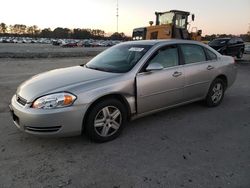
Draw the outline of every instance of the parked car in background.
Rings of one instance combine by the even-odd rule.
[[[83,47],[91,47],[91,42],[89,41],[84,41],[83,43]]]
[[[209,107],[213,107],[217,106],[222,102],[225,91],[234,83],[236,76],[236,69],[234,58],[227,56],[223,56],[208,46],[199,42],[184,40],[152,40],[148,41],[135,41],[118,44],[106,50],[98,55],[85,65],[71,67],[53,70],[33,77],[20,85],[12,99],[10,107],[15,125],[21,130],[27,133],[43,136],[65,136],[80,135],[83,131],[93,140],[99,142],[103,142],[111,140],[117,137],[121,132],[125,122],[130,119],[134,119],[140,117],[166,109],[196,101],[204,100]]]
[[[52,40],[52,45],[57,46],[61,45],[63,43],[59,40]]]
[[[220,53],[224,55],[229,55],[235,57],[235,56],[240,59],[241,59],[244,53],[244,50],[245,46],[244,42],[241,38],[237,37],[233,37],[231,38],[219,38],[215,39],[208,43],[208,45],[216,50]]]
[[[77,47],[75,46],[82,47],[110,47],[120,43],[122,41],[112,40],[104,40],[84,39],[66,39],[46,38],[40,38],[20,37],[0,37],[0,43],[20,43],[26,44],[24,43],[41,44],[51,44],[56,46],[69,47]]]
[[[61,44],[61,47],[78,47],[78,43],[76,42],[68,42],[70,43]]]

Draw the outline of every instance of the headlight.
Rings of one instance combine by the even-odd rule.
[[[64,92],[60,93],[50,94],[39,98],[34,101],[32,105],[32,108],[43,109],[52,109],[57,108],[64,107],[72,105],[75,100],[76,100],[76,96],[73,95],[69,93]]]

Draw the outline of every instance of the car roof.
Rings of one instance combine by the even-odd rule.
[[[182,43],[191,44],[198,44],[200,45],[204,43],[202,43],[197,41],[191,40],[174,39],[160,39],[158,40],[145,40],[131,41],[123,43],[121,44],[137,45],[151,45],[151,46],[163,44],[178,44]]]
[[[233,37],[228,37],[216,38],[213,40],[218,40],[216,39],[221,40],[229,40],[234,38],[239,39],[241,39],[241,37],[235,36],[231,36]]]
[[[225,38],[216,38],[213,40],[230,40],[232,38],[227,37],[223,37]]]
[[[144,40],[132,41],[120,43],[119,45],[149,45],[157,47],[166,45],[177,44],[194,44],[202,46],[209,49],[216,54],[218,56],[222,55],[215,50],[206,44],[201,42],[192,40],[174,39],[161,39],[159,40]]]

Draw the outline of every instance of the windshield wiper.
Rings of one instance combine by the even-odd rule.
[[[85,67],[90,69],[102,71],[106,72],[110,72],[110,70],[108,69],[97,67],[92,67],[85,65]]]

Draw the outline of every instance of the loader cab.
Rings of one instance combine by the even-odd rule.
[[[170,31],[171,29],[171,38],[184,39],[190,39],[190,37],[187,29],[188,21],[188,16],[191,14],[188,12],[176,10],[172,10],[168,12],[155,12],[156,18],[156,25],[169,25],[171,26]]]

